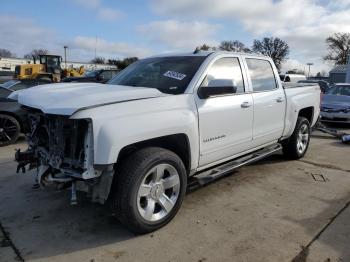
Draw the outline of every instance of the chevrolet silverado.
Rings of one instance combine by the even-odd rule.
[[[105,85],[93,83],[65,83],[35,87],[12,95],[27,112],[31,127],[28,137],[29,148],[23,152],[17,151],[16,156],[20,169],[37,167],[36,179],[41,187],[54,185],[60,188],[70,188],[72,203],[77,203],[76,190],[85,191],[94,202],[104,203],[108,200],[120,221],[131,230],[138,233],[151,232],[167,224],[176,214],[180,207],[189,183],[194,181],[203,184],[230,173],[235,168],[256,161],[281,150],[288,159],[298,159],[304,156],[309,145],[311,128],[317,121],[320,109],[320,89],[318,85],[308,84],[283,87],[273,61],[268,57],[254,54],[226,52],[194,52],[196,53],[155,56],[137,61],[122,71]]]

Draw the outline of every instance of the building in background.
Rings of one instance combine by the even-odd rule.
[[[350,83],[350,50],[348,54],[347,65],[346,74],[346,78],[345,82],[348,83]]]
[[[345,83],[346,81],[346,74],[348,65],[336,65],[329,73],[329,82],[330,84],[339,83]]]
[[[28,64],[33,63],[33,59],[11,58],[1,58],[0,56],[0,72],[3,71],[14,72],[16,64],[17,65]],[[78,68],[81,66],[84,66],[85,71],[89,71],[101,69],[114,69],[117,67],[113,65],[101,64],[97,64],[81,62],[73,62],[67,61],[67,67],[71,67]],[[65,63],[61,63],[62,68],[66,67],[65,66]]]
[[[345,65],[338,65],[333,68],[329,73],[330,84],[339,83],[350,83],[350,51],[348,55],[347,64]]]

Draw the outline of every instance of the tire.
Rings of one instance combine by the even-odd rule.
[[[183,163],[179,157],[171,151],[162,148],[152,147],[148,147],[135,152],[122,162],[121,166],[117,168],[116,177],[114,187],[115,191],[112,206],[113,210],[120,222],[124,225],[131,231],[138,234],[145,234],[156,230],[162,227],[172,220],[178,211],[182,203],[186,191],[187,183],[187,174]],[[170,188],[169,186],[175,184]]]
[[[39,75],[37,78],[37,80],[44,81],[50,83],[54,82],[53,81],[51,77],[44,75]]]
[[[309,121],[306,118],[302,117],[298,117],[296,125],[292,135],[290,138],[282,142],[284,156],[288,158],[288,159],[292,159],[294,160],[302,158],[305,154],[308,148],[310,140],[310,134],[311,130]]]
[[[18,121],[13,117],[8,115],[2,114],[0,114],[0,147],[6,146],[12,144],[16,142],[19,136],[20,130],[20,125]]]

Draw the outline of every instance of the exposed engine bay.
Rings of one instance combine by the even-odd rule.
[[[31,132],[27,135],[28,143],[28,149],[22,153],[19,149],[16,153],[16,160],[18,164],[17,172],[21,170],[25,173],[25,167],[29,165],[29,169],[37,168],[37,173],[36,180],[40,187],[44,187],[54,185],[58,189],[71,188],[72,196],[72,204],[76,204],[76,190],[84,191],[90,193],[93,201],[103,202],[108,198],[109,189],[105,192],[100,192],[99,187],[103,186],[103,190],[110,186],[113,176],[113,167],[95,168],[93,164],[93,135],[92,122],[88,119],[71,119],[67,116],[54,115],[44,114],[35,109],[27,108],[28,112],[28,118],[31,128]],[[106,182],[106,173],[109,177]]]

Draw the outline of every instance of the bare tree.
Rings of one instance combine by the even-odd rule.
[[[199,50],[207,51],[210,50],[216,50],[216,47],[213,47],[206,44],[204,44],[196,48]]]
[[[93,59],[89,62],[96,64],[105,64],[105,58],[101,57],[97,57]]]
[[[13,55],[8,49],[4,49],[0,48],[0,57],[6,58],[10,58],[14,56]]]
[[[40,55],[46,55],[48,54],[48,50],[44,49],[34,49],[29,53],[24,55],[24,58],[27,59],[32,59],[34,56],[37,60],[39,56]]]
[[[289,47],[287,43],[279,38],[275,38],[271,37],[272,38],[266,38],[266,37],[261,40],[254,40],[252,48],[253,51],[271,57],[279,71],[281,68],[281,66],[283,62],[287,59],[289,52]]]
[[[138,58],[136,57],[128,57],[122,60],[108,59],[107,64],[114,65],[115,65],[119,68],[117,69],[123,69],[127,67],[129,65],[138,60]]]
[[[347,57],[350,51],[350,33],[336,33],[326,39],[326,45],[327,43],[329,53],[325,56],[322,58],[326,61],[329,61],[339,65],[346,64],[347,62]]]
[[[222,50],[226,51],[243,52],[250,52],[250,49],[243,44],[242,42],[235,40],[233,41],[222,41],[219,46],[219,49]]]

